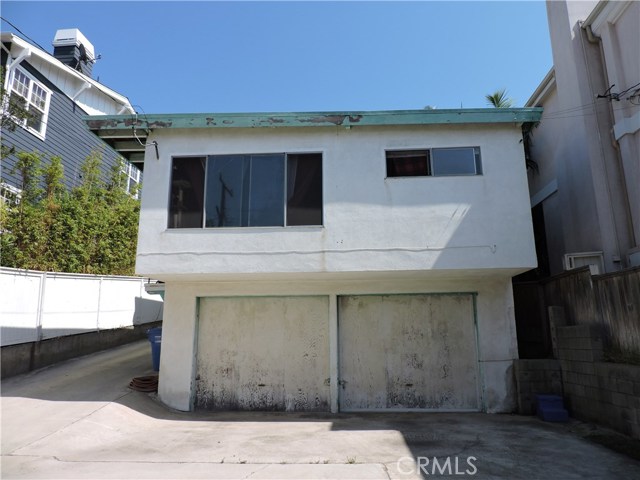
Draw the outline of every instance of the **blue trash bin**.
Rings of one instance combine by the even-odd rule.
[[[162,328],[160,327],[148,329],[147,334],[148,338],[151,344],[152,357],[153,371],[159,371],[160,357],[161,350]]]

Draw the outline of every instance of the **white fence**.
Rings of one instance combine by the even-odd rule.
[[[20,270],[1,267],[0,272],[0,342],[2,346],[29,342],[67,335],[138,325],[161,320],[163,305],[160,295],[149,295],[143,287],[147,280],[136,277],[103,276]]]

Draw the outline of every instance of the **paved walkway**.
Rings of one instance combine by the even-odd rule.
[[[403,479],[451,477],[494,479],[640,478],[640,463],[582,439],[572,432],[579,424],[548,424],[531,417],[510,415],[460,414],[295,414],[250,412],[242,413],[182,413],[168,410],[151,395],[129,390],[127,386],[132,377],[150,374],[150,350],[148,342],[144,341],[71,361],[36,372],[2,381],[2,478],[127,479],[242,479]],[[417,468],[416,461],[422,466],[422,476]]]

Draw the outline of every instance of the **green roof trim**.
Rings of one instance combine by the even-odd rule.
[[[486,108],[484,109],[451,109],[376,111],[280,113],[220,113],[125,115],[99,116],[85,116],[84,120],[89,128],[94,131],[115,130],[130,130],[134,127],[144,129],[169,128],[177,129],[188,128],[241,128],[314,127],[338,126],[347,127],[370,126],[415,125],[472,124],[517,123],[538,122],[542,114],[542,108]]]

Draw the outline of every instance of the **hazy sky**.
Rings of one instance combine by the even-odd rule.
[[[3,1],[1,15],[51,53],[53,36],[58,28],[79,28],[103,57],[94,66],[94,77],[125,96],[147,113],[312,111],[421,109],[430,104],[439,108],[485,108],[484,95],[505,86],[518,107],[523,105],[552,66],[546,10],[544,1],[398,2],[212,2],[53,2]],[[1,29],[16,32],[4,20]]]

